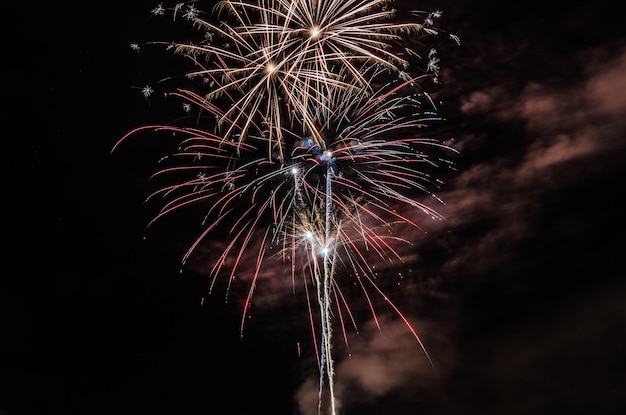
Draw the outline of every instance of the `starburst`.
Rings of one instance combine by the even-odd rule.
[[[405,322],[430,360],[428,353],[409,321],[376,284],[372,262],[400,260],[398,245],[412,242],[394,234],[393,229],[399,226],[421,227],[412,215],[404,215],[399,205],[421,212],[427,219],[444,220],[424,199],[440,186],[437,174],[453,166],[454,149],[422,134],[427,127],[442,120],[427,89],[421,87],[427,79],[437,83],[441,64],[438,53],[422,39],[442,32],[433,25],[441,12],[413,13],[424,18],[422,23],[400,22],[389,0],[239,0],[218,2],[211,19],[203,19],[194,5],[176,4],[172,13],[192,22],[204,34],[198,42],[166,42],[166,47],[189,59],[196,68],[184,74],[195,86],[174,88],[167,96],[182,100],[185,114],[197,109],[193,125],[168,124],[141,126],[122,137],[113,149],[133,136],[146,131],[165,133],[180,140],[177,151],[161,159],[161,168],[151,177],[157,188],[146,201],[162,200],[162,208],[147,226],[168,215],[196,205],[207,208],[202,229],[183,257],[182,266],[211,233],[227,226],[229,239],[211,267],[211,291],[219,277],[226,274],[229,288],[252,251],[256,257],[241,319],[241,331],[266,258],[276,255],[289,265],[293,284],[302,274],[305,287],[314,286],[319,307],[317,318],[310,304],[311,321],[317,320],[321,330],[312,334],[319,351],[321,405],[325,379],[330,391],[331,413],[335,414],[331,344],[333,322],[330,316],[337,315],[345,331],[347,317],[356,326],[341,283],[335,278],[338,272],[351,275],[369,307],[374,321],[378,316],[371,297],[378,294]],[[148,85],[141,90],[146,99],[154,92]]]

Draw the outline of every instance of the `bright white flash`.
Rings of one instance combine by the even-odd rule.
[[[321,32],[321,31],[318,26],[313,26],[310,30],[310,35],[312,39],[314,39],[318,38]]]

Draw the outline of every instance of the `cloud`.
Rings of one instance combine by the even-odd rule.
[[[465,244],[456,248],[444,268],[449,274],[461,272],[465,275],[476,275],[498,268],[509,260],[514,247],[540,231],[542,215],[546,208],[546,200],[557,201],[560,194],[619,168],[623,164],[618,154],[623,154],[626,144],[623,139],[626,133],[626,98],[622,92],[626,86],[626,50],[613,56],[597,55],[601,52],[586,52],[586,77],[566,86],[559,86],[557,82],[529,82],[516,94],[511,94],[511,89],[496,85],[468,93],[460,106],[464,116],[484,125],[480,133],[460,131],[459,144],[470,152],[472,159],[462,161],[464,165],[439,195],[446,203],[436,209],[449,220],[452,233],[462,233]],[[460,158],[471,157],[462,153]]]
[[[622,117],[626,106],[626,96],[622,93],[626,88],[626,48],[615,56],[606,58],[603,55],[589,62],[587,71],[591,74],[585,85],[584,91],[590,102],[590,110],[596,113],[610,116],[612,120],[622,127],[626,124],[626,120]]]
[[[402,402],[422,399],[429,396],[439,382],[448,375],[448,371],[453,367],[454,353],[445,330],[431,322],[419,321],[413,328],[427,346],[426,352],[403,321],[384,318],[380,318],[378,323],[371,321],[363,327],[359,333],[350,336],[349,353],[336,355],[335,390],[340,413],[357,413],[355,408],[376,407],[375,402],[381,399],[392,399]],[[317,407],[319,380],[312,375],[301,386],[297,394],[297,399],[303,415],[315,414],[309,409]]]
[[[435,374],[434,368],[430,365],[428,357],[422,349],[405,324],[400,321],[382,321],[380,331],[373,322],[370,322],[358,336],[353,336],[350,348],[350,356],[340,362],[337,368],[338,381],[341,385],[351,385],[360,389],[368,396],[384,395],[392,389],[399,387],[409,380],[425,382],[432,380]]]

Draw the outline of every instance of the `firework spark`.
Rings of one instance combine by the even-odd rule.
[[[454,166],[449,159],[455,149],[417,134],[440,118],[429,93],[420,86],[426,81],[437,82],[439,62],[435,49],[425,47],[424,37],[439,33],[433,22],[441,13],[413,13],[424,21],[400,23],[389,1],[369,0],[312,1],[254,0],[219,2],[208,19],[193,5],[178,4],[171,10],[175,19],[181,16],[205,33],[199,42],[168,43],[168,48],[192,61],[196,69],[185,74],[188,79],[201,81],[188,88],[175,88],[167,95],[182,100],[186,114],[195,111],[175,124],[143,126],[129,132],[116,143],[114,150],[130,137],[146,131],[163,132],[181,139],[177,151],[161,160],[162,165],[152,178],[159,186],[147,199],[163,199],[162,208],[150,223],[192,205],[207,207],[203,228],[182,259],[183,265],[210,233],[226,226],[231,238],[211,268],[211,291],[218,276],[227,274],[229,289],[243,263],[244,253],[256,250],[256,261],[241,320],[241,332],[265,259],[276,252],[290,267],[293,284],[302,274],[305,288],[314,286],[319,310],[309,303],[312,331],[320,369],[320,413],[325,387],[332,415],[336,412],[333,382],[334,372],[331,350],[333,321],[330,316],[337,315],[344,334],[349,322],[356,327],[349,304],[335,276],[339,270],[348,270],[369,305],[373,318],[377,321],[371,294],[379,294],[403,320],[431,360],[415,329],[375,283],[372,257],[392,262],[400,259],[397,243],[411,243],[393,235],[393,227],[404,223],[419,229],[419,224],[399,212],[398,205],[406,205],[436,219],[444,219],[420,199],[438,187],[437,170]],[[161,4],[152,11],[158,17],[167,11]]]

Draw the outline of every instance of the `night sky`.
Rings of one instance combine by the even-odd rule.
[[[417,236],[409,262],[392,270],[381,284],[417,329],[437,367],[436,377],[416,341],[392,313],[382,310],[380,331],[367,318],[350,337],[350,356],[337,336],[336,381],[341,415],[454,415],[621,414],[626,412],[626,293],[624,200],[626,193],[626,35],[621,13],[612,2],[514,2],[449,0],[415,3],[414,9],[443,10],[441,25],[461,38],[461,46],[442,49],[443,113],[448,122],[435,133],[454,139],[459,152],[457,168],[437,195],[446,203],[437,207],[450,226],[425,225],[430,233]],[[234,286],[229,303],[221,290],[206,298],[208,264],[197,259],[181,274],[179,262],[199,228],[193,215],[164,220],[142,239],[152,212],[143,202],[149,187],[147,182],[166,146],[145,136],[111,155],[112,145],[131,128],[167,119],[156,102],[147,103],[138,88],[167,72],[158,59],[132,51],[129,43],[168,39],[148,13],[158,2],[131,1],[102,4],[68,1],[9,5],[4,14],[13,26],[3,45],[3,63],[5,269],[0,287],[0,414],[243,414],[315,414],[317,372],[305,308],[291,293],[291,281],[278,281],[269,271],[261,282],[241,340],[238,332],[246,286]],[[220,245],[216,240],[202,249],[206,254]],[[361,297],[354,297],[356,310],[365,306]]]

